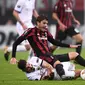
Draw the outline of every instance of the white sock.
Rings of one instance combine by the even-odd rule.
[[[27,51],[24,45],[18,45],[17,48],[17,52]],[[7,52],[10,52],[12,51],[12,46],[11,46],[10,47],[9,46],[7,50],[9,51]]]

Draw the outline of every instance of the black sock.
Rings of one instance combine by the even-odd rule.
[[[83,43],[76,43],[76,45],[81,45],[77,47],[79,48],[76,48],[76,52],[80,54],[81,54],[82,44]]]
[[[85,66],[85,59],[83,58],[79,55],[78,55],[75,60],[80,64],[80,65]]]
[[[60,77],[61,76],[65,74],[63,67],[63,65],[61,64],[57,64],[55,68],[56,68],[56,70]]]

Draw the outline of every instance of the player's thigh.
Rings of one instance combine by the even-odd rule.
[[[58,31],[56,35],[56,39],[61,41],[66,39],[67,36],[66,33],[60,30],[61,31]]]
[[[65,32],[68,36],[72,37],[78,34],[80,34],[80,32],[73,26],[69,27],[69,28],[65,30]]]
[[[23,33],[24,31],[24,30],[22,26],[17,22],[16,26],[16,30],[20,37]]]
[[[70,60],[74,60],[79,54],[76,52],[69,52],[68,55]]]
[[[83,40],[83,38],[81,34],[79,34],[81,33],[77,34],[71,37],[74,39],[78,42],[82,42]]]

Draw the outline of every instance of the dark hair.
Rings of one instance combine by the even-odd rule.
[[[48,20],[47,16],[43,15],[40,15],[38,16],[36,21],[39,22],[44,21],[42,20],[47,20],[48,22]]]
[[[22,70],[22,71],[26,71],[26,60],[19,60],[18,64],[18,68]]]

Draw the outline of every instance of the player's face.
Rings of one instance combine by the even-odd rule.
[[[47,27],[48,25],[48,21],[46,20],[44,20],[38,23],[39,30],[40,29],[42,29]]]
[[[32,65],[32,64],[27,63],[26,66],[26,72],[29,73],[35,70]]]

